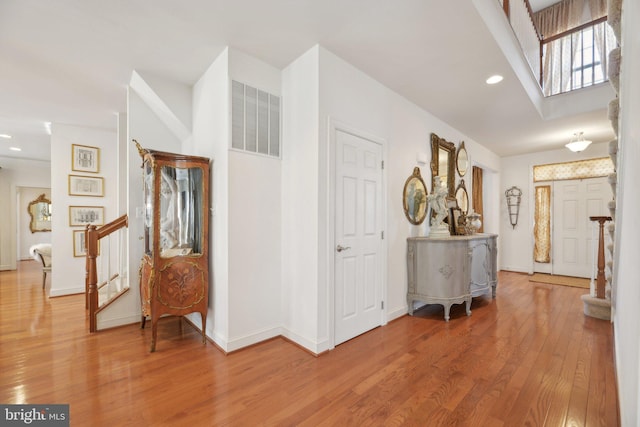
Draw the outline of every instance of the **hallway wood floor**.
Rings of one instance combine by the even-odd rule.
[[[89,335],[83,295],[48,298],[41,287],[41,273],[36,262],[22,261],[18,271],[0,272],[0,403],[40,404],[69,403],[71,426],[218,426],[292,425],[386,426],[619,426],[612,351],[612,324],[582,315],[581,289],[530,282],[525,274],[500,272],[496,299],[474,298],[472,317],[465,316],[463,304],[452,307],[450,323],[443,322],[442,306],[429,306],[416,312],[414,317],[405,316],[347,342],[317,358],[280,337],[225,356],[211,343],[202,345],[198,332],[185,323],[181,330],[177,317],[160,320],[157,353],[149,353],[150,329],[142,330],[135,324]]]

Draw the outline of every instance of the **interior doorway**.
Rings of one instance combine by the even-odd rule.
[[[551,224],[549,262],[534,262],[534,272],[579,277],[590,278],[593,272],[594,264],[594,252],[597,245],[597,235],[594,231],[594,223],[589,220],[589,216],[608,216],[608,210],[607,204],[613,197],[612,190],[605,176],[592,178],[554,181],[544,185],[551,186],[550,210]]]
[[[31,230],[30,225],[31,218],[28,211],[28,207],[31,202],[36,200],[40,195],[44,195],[48,200],[51,200],[51,189],[43,187],[30,187],[20,186],[16,188],[16,258],[18,261],[32,259],[29,249],[33,245],[40,243],[51,243],[51,230],[45,231]]]
[[[383,215],[383,172],[382,168],[383,150],[382,144],[355,133],[335,128],[335,182],[334,204],[335,208],[334,247],[334,346],[339,344],[376,327],[383,323],[383,271],[386,260],[384,255],[382,239]]]

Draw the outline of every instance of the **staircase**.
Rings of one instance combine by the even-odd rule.
[[[128,261],[126,256],[127,244],[127,237],[126,230],[128,226],[128,216],[124,215],[101,227],[90,225],[85,229],[86,259],[86,307],[89,311],[90,327],[90,332],[96,332],[98,328],[98,314],[123,295],[129,291]]]

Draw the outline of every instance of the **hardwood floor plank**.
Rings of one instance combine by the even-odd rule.
[[[500,272],[497,298],[474,298],[471,317],[467,317],[463,305],[452,306],[450,322],[443,322],[441,306],[427,306],[351,340],[316,358],[281,337],[226,355],[211,344],[202,345],[199,332],[178,318],[162,318],[158,328],[158,352],[148,353],[151,331],[130,325],[89,335],[83,294],[49,299],[41,288],[41,274],[36,262],[23,262],[17,272],[0,272],[0,403],[70,403],[72,425],[192,426],[197,425],[234,426],[258,425],[295,426],[431,426],[598,425],[615,426],[619,424],[613,358],[613,333],[609,323],[584,317],[579,297],[585,290],[541,284],[532,285],[524,274]]]

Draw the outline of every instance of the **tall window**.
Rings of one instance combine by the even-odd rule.
[[[600,55],[600,50],[595,48],[596,41],[595,38],[595,32],[593,27],[589,27],[572,34],[572,41],[577,47],[572,70],[572,89],[577,89],[606,81],[602,66],[603,62]],[[600,25],[605,25],[605,23],[601,23]]]
[[[605,20],[574,31],[553,37],[544,42],[543,53],[543,79],[544,85],[543,89],[545,96],[553,95],[590,86],[608,80],[607,63],[609,52],[616,47],[615,36]]]

